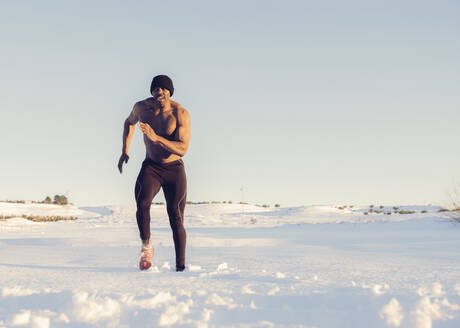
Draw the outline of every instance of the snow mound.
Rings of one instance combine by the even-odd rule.
[[[389,303],[384,306],[379,313],[380,317],[385,320],[386,324],[389,326],[396,327],[400,327],[404,317],[403,312],[403,310],[400,304],[396,298],[392,298]]]
[[[73,216],[81,218],[86,217],[93,217],[98,215],[80,208],[74,205],[67,205],[45,204],[34,204],[36,203],[27,204],[0,202],[0,215],[9,216],[17,216],[19,217],[23,215],[48,216],[57,216],[68,217]]]

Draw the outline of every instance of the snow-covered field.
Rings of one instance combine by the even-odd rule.
[[[414,214],[363,214],[370,209],[365,206],[340,209],[334,206],[311,206],[277,209],[235,204],[187,205],[185,222],[188,235],[187,270],[181,273],[174,272],[174,249],[164,206],[152,205],[152,241],[155,249],[154,266],[144,273],[137,269],[140,251],[134,206],[114,206],[83,208],[36,204],[18,204],[0,203],[0,215],[20,215],[24,214],[78,216],[80,220],[38,223],[19,218],[12,218],[0,222],[0,327],[331,327],[460,327],[460,227],[445,219],[437,206],[406,206],[399,209],[414,210]]]

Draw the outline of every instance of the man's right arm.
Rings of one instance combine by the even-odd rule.
[[[139,120],[138,115],[139,117],[139,108],[140,108],[138,103],[136,103],[128,118],[125,120],[124,124],[122,141],[123,141],[122,149],[122,153],[119,160],[118,167],[121,174],[122,172],[122,167],[123,163],[127,163],[129,158],[128,152],[130,143],[135,130],[135,125]]]

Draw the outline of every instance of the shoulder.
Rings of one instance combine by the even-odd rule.
[[[142,100],[135,103],[134,108],[138,108],[142,109],[152,105],[153,99],[152,97]]]
[[[190,120],[190,115],[188,111],[181,105],[177,102],[170,101],[173,108],[173,110],[179,122],[189,122]]]
[[[133,107],[133,112],[136,114],[138,114],[151,106],[151,105],[153,98],[146,98],[146,99],[136,102]]]
[[[130,113],[130,114],[126,120],[130,125],[134,125],[135,124],[139,121],[141,117],[143,112],[146,110],[147,106],[146,101],[149,99],[144,99],[146,100],[139,101],[135,103],[131,112]]]

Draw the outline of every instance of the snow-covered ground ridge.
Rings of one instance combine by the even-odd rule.
[[[269,208],[237,204],[213,204],[187,205],[185,221],[187,232],[187,270],[181,273],[174,272],[174,246],[164,205],[153,205],[151,211],[152,243],[155,249],[154,262],[150,270],[141,273],[138,268],[140,246],[134,206],[111,206],[83,207],[37,204],[18,204],[0,203],[0,214],[14,217],[0,221],[0,327],[244,327],[408,327],[413,328],[460,327],[460,226],[448,218],[448,212],[439,212],[441,206],[401,206],[397,208],[376,206],[371,213],[369,206],[306,206],[286,208]],[[38,223],[20,218],[22,214],[50,216],[78,216],[79,220]],[[394,211],[415,212],[411,214],[401,214]]]
[[[256,227],[265,226],[270,227],[288,224],[362,223],[383,222],[397,222],[409,220],[417,220],[428,219],[435,220],[452,218],[452,212],[444,212],[441,206],[424,205],[404,206],[354,206],[320,205],[292,207],[267,208],[245,204],[188,204],[185,210],[185,224],[189,227]],[[49,216],[53,215],[66,217],[74,216],[101,224],[112,223],[132,222],[135,218],[136,208],[134,204],[130,206],[120,206],[116,205],[95,207],[78,207],[71,205],[66,206],[47,204],[17,204],[0,202],[0,215],[9,216],[34,215]],[[152,226],[161,227],[167,227],[168,223],[165,205],[153,205],[151,208]]]

